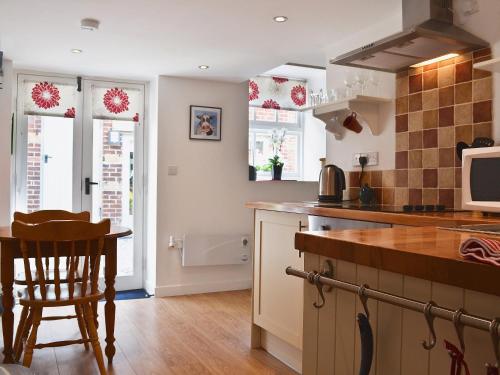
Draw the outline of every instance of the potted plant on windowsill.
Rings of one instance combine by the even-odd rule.
[[[275,155],[274,157],[269,159],[269,162],[271,166],[272,179],[275,180],[281,180],[282,172],[284,164],[280,159],[280,155]]]
[[[272,179],[275,180],[281,180],[284,163],[280,158],[281,153],[283,144],[285,140],[286,132],[286,127],[281,129],[273,129],[271,138],[273,147],[273,152],[274,156],[268,159],[271,167]]]

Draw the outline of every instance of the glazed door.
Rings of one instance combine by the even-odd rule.
[[[46,209],[61,209],[71,211],[91,210],[93,222],[109,217],[114,225],[126,227],[133,230],[133,235],[118,240],[118,273],[116,283],[117,290],[142,288],[143,162],[143,148],[144,85],[80,79],[76,77],[65,77],[23,74],[18,76],[18,99],[17,103],[15,175],[16,187],[15,210],[29,212]]]
[[[109,217],[114,225],[131,228],[134,234],[118,240],[118,248],[117,289],[137,289],[142,287],[142,264],[143,254],[142,249],[143,195],[143,148],[144,85],[92,80],[83,80],[84,96],[83,141],[82,186],[82,207],[92,212],[92,220],[97,221]]]

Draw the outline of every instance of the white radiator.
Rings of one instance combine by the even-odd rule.
[[[250,262],[251,254],[251,247],[248,235],[210,235],[188,234],[184,236],[182,255],[182,266],[202,266],[225,265],[232,265],[245,264]]]

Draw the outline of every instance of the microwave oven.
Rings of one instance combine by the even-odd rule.
[[[500,212],[500,147],[496,147],[474,148],[463,150],[462,157],[462,208],[466,210],[476,210],[486,212]]]

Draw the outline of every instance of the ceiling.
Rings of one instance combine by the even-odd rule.
[[[13,60],[16,68],[51,72],[137,79],[148,79],[157,75],[169,75],[234,81],[238,82],[288,62],[324,66],[328,58],[324,52],[327,46],[368,26],[391,12],[401,0],[380,0],[376,6],[369,6],[372,2],[368,0],[255,0],[251,1],[233,0],[50,0],[0,0],[0,49],[4,51],[5,57]],[[100,29],[94,32],[82,31],[79,26],[81,18],[95,18],[101,21]],[[285,14],[290,21],[280,24],[274,22],[272,17]],[[83,54],[73,54],[69,51],[74,48],[83,49]],[[203,64],[210,65],[210,70],[202,71],[197,67]]]

